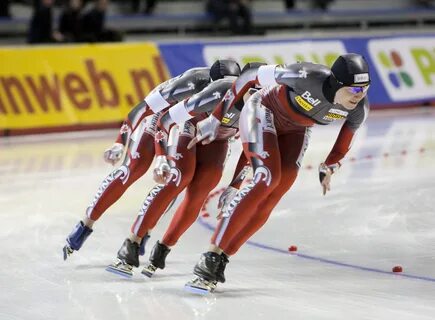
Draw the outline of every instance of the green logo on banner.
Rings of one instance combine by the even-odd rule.
[[[390,81],[394,87],[399,88],[403,86],[409,87],[413,87],[414,82],[411,76],[405,71],[404,66],[403,59],[397,51],[393,50],[388,53],[382,51],[378,53],[378,59],[384,67],[388,69],[388,77]]]
[[[423,78],[424,82],[428,85],[433,85],[432,77],[435,76],[435,55],[434,50],[430,51],[424,48],[414,48],[410,50],[413,57],[415,61],[416,65],[420,72]]]
[[[410,74],[406,70],[405,65],[405,61],[397,51],[393,50],[389,52],[378,52],[378,59],[383,66],[388,70],[388,77],[391,83],[397,88],[404,86],[410,88],[414,86],[414,81]],[[410,48],[410,54],[414,61],[418,71],[419,71],[425,84],[429,86],[434,84],[433,78],[435,75],[435,54],[432,52],[424,48]]]

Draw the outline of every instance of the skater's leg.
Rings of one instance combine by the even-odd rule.
[[[172,150],[173,150],[171,158],[173,162],[172,174],[167,185],[160,184],[155,186],[148,195],[131,229],[132,234],[131,239],[126,239],[117,256],[117,261],[106,269],[113,272],[122,274],[126,272],[132,276],[132,266],[139,266],[139,239],[142,239],[157,223],[170,203],[186,186],[191,180],[194,174],[196,158],[196,147],[190,150],[186,148],[193,136],[189,136],[183,135],[184,130],[178,130]],[[124,249],[125,246],[132,248],[128,250]],[[189,123],[187,125],[193,126]],[[136,245],[138,250],[135,249]]]
[[[222,249],[227,247],[233,237],[237,235],[245,226],[255,213],[258,206],[273,190],[279,183],[281,175],[279,149],[276,135],[269,132],[263,132],[261,140],[262,146],[256,148],[263,150],[263,158],[254,158],[246,143],[244,143],[244,151],[250,161],[253,165],[254,177],[252,181],[238,192],[225,211],[222,218],[215,229],[211,242],[212,246],[209,251],[203,254],[194,268],[194,274],[203,280],[214,282],[215,281],[225,282],[225,278],[223,274],[224,269],[227,262],[227,256],[222,256]]]
[[[141,130],[142,134],[140,137],[132,136],[129,146],[122,165],[107,176],[99,188],[94,199],[91,204],[87,209],[85,218],[83,222],[87,225],[91,227],[94,222],[99,219],[104,212],[118,200],[133,183],[147,172],[152,162],[154,155],[154,137],[148,132]]]
[[[171,158],[174,163],[174,166],[171,171],[172,175],[169,182],[165,185],[156,185],[148,195],[130,231],[136,236],[141,238],[151,229],[155,226],[172,200],[189,184],[193,177],[196,163],[196,148],[187,149],[187,146],[192,136],[187,136],[184,134],[185,130],[180,130],[171,152]],[[185,126],[193,126],[190,122],[186,121]]]
[[[278,184],[281,178],[281,169],[279,149],[276,135],[269,132],[263,132],[263,145],[261,148],[264,152],[265,157],[260,159],[252,157],[252,153],[247,149],[248,145],[244,143],[244,151],[250,161],[253,165],[254,177],[251,183],[242,188],[233,199],[224,213],[224,217],[221,219],[216,228],[211,242],[220,248],[225,248],[233,237],[241,231],[255,213],[258,206],[275,188]]]
[[[178,161],[177,167],[180,171],[177,173],[179,180],[175,180],[171,181],[165,185],[155,185],[146,198],[140,211],[131,229],[132,234],[138,239],[141,238],[151,230],[156,224],[174,198],[185,188],[192,178],[195,164],[194,155],[188,156],[186,155]],[[188,141],[186,141],[187,146]]]
[[[265,224],[274,208],[291,187],[296,179],[301,162],[305,151],[308,145],[309,131],[307,128],[307,133],[303,130],[298,130],[294,132],[279,136],[278,138],[280,150],[287,150],[281,153],[281,179],[279,184],[273,191],[258,207],[254,216],[250,219],[241,232],[237,233],[231,241],[226,247],[222,247],[223,251],[228,255],[232,255],[236,253],[241,246],[257,231]]]
[[[223,168],[228,148],[228,141],[219,140],[207,145],[198,145],[196,154],[197,158],[195,173],[192,180],[186,190],[185,196],[182,202],[178,208],[161,242],[169,247],[174,246],[183,233],[195,222],[202,206],[210,191],[214,189],[221,179]]]
[[[142,269],[142,274],[151,277],[158,268],[163,269],[165,266],[165,259],[170,250],[170,246],[175,245],[178,240],[185,231],[195,222],[201,207],[209,193],[218,183],[221,177],[224,164],[228,148],[228,142],[220,140],[204,146],[198,145],[196,154],[197,160],[195,174],[186,191],[185,198],[177,210],[163,239],[161,242],[157,242],[152,251],[150,257],[150,263]]]
[[[152,135],[146,131],[147,127],[145,126],[137,128],[139,131],[135,133],[132,137],[126,154],[122,166],[112,172],[102,183],[93,201],[87,210],[85,217],[75,227],[71,233],[67,238],[67,245],[63,247],[64,260],[75,250],[79,250],[87,238],[91,233],[94,222],[115,202],[116,202],[127,189],[132,184],[147,171],[154,157],[154,139]]]
[[[223,212],[223,216],[215,230],[211,243],[215,245],[220,249],[226,247],[234,236],[241,231],[255,213],[258,206],[273,190],[279,183],[281,175],[281,163],[280,154],[277,136],[273,121],[273,115],[268,109],[263,106],[258,107],[252,104],[248,105],[241,111],[240,122],[240,132],[244,151],[254,170],[254,177],[251,183],[250,183],[240,190]],[[212,281],[217,281],[217,274],[222,262],[222,256],[215,250],[202,254],[200,261],[194,266],[194,274],[203,280]]]

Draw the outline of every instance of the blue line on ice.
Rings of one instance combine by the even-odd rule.
[[[355,265],[327,259],[322,258],[299,253],[289,253],[289,251],[277,248],[263,244],[252,241],[248,241],[247,243],[252,246],[266,250],[280,253],[284,254],[296,256],[300,258],[311,260],[323,263],[337,266],[350,268],[363,271],[372,272],[402,277],[406,278],[415,279],[432,282],[435,282],[435,278],[424,276],[413,275],[402,273],[394,273],[390,271],[386,271],[379,269]],[[212,231],[216,228],[206,222],[200,217],[198,221],[202,226]]]

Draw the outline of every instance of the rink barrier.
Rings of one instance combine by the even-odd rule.
[[[390,36],[354,36],[327,38],[305,38],[303,40],[289,39],[235,41],[211,41],[179,43],[167,43],[158,45],[171,75],[176,75],[189,68],[210,65],[217,59],[231,58],[239,62],[242,66],[248,62],[257,61],[273,64],[288,64],[300,61],[308,61],[330,66],[339,55],[348,52],[355,52],[363,55],[368,62],[371,74],[372,84],[368,94],[372,109],[380,108],[407,107],[421,105],[435,105],[435,32],[425,34],[407,34]]]
[[[325,258],[308,255],[303,253],[297,252],[298,248],[293,245],[284,249],[271,246],[250,240],[246,244],[257,248],[282,254],[291,255],[300,258],[334,266],[348,268],[362,271],[406,278],[431,282],[435,282],[435,278],[426,276],[403,273],[402,266],[393,266],[390,271],[347,263]],[[220,196],[227,187],[223,187],[215,190],[210,193],[204,203],[197,221],[203,227],[214,233],[215,226],[207,221],[207,220],[211,215],[208,209],[208,206],[211,201]],[[421,147],[414,150],[400,150],[397,152],[392,153],[386,152],[379,156],[380,157],[387,158],[395,156],[403,157],[411,153],[417,153],[421,154],[425,153],[428,149]],[[369,154],[358,158],[354,157],[349,158],[349,162],[373,160],[377,157]],[[311,170],[318,167],[308,164],[302,169]],[[245,182],[249,184],[249,180]],[[398,271],[398,267],[400,267],[400,271]]]
[[[0,136],[34,133],[79,130],[114,127],[118,126],[134,105],[141,101],[151,89],[171,76],[177,75],[189,68],[210,65],[218,58],[233,58],[242,65],[251,61],[259,61],[274,64],[292,63],[298,61],[309,61],[329,65],[341,54],[347,52],[356,52],[365,56],[369,64],[372,77],[372,84],[368,94],[372,109],[397,107],[401,108],[424,105],[435,106],[435,33],[421,34],[407,34],[390,36],[317,38],[234,41],[208,41],[200,42],[112,44],[26,47],[5,47],[0,49]]]
[[[76,45],[55,47],[47,46],[29,48],[21,47],[0,48],[0,135],[8,135],[41,132],[51,132],[117,126],[125,117],[134,105],[141,101],[153,88],[168,78],[168,73],[155,43],[143,43],[141,44],[121,44]]]

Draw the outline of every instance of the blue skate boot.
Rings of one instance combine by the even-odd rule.
[[[148,265],[144,267],[142,271],[141,272],[142,274],[148,277],[152,277],[155,272],[158,269],[156,268],[163,269],[165,268],[165,261],[167,256],[171,250],[170,248],[163,244],[158,241],[157,241],[152,250],[150,256]]]
[[[84,224],[81,220],[75,227],[71,233],[66,239],[67,243],[68,244],[64,246],[63,251],[63,255],[65,261],[74,251],[75,251],[79,250],[82,246],[85,241],[88,237],[93,231],[92,229],[84,225]]]

